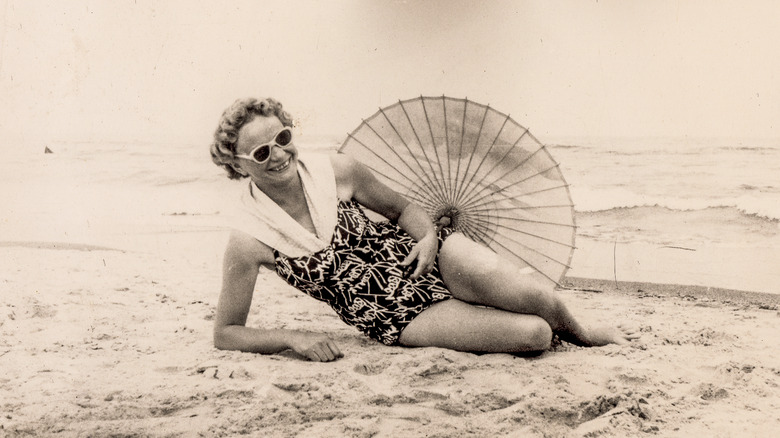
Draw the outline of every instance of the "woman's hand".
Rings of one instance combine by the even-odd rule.
[[[338,196],[345,196],[351,193],[353,199],[365,207],[380,214],[391,221],[397,221],[399,226],[418,242],[413,248],[410,253],[399,265],[403,268],[414,269],[409,278],[415,279],[432,271],[438,250],[438,240],[433,223],[424,209],[410,201],[380,182],[376,178],[366,166],[345,155],[336,155],[333,159],[333,164],[337,179],[337,184],[342,187],[348,187]]]
[[[299,332],[290,332],[288,343],[290,349],[312,361],[327,362],[343,357],[343,355],[332,339],[325,335],[316,333]]]
[[[434,263],[438,252],[438,239],[435,233],[430,232],[416,244],[406,258],[399,265],[403,267],[415,266],[414,270],[408,278],[414,280],[429,273],[433,270]],[[416,260],[416,266],[413,264]]]

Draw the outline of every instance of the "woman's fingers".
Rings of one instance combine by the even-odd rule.
[[[318,354],[322,360],[323,361],[331,361],[335,359],[334,355],[333,354],[327,346],[328,345],[319,345],[317,350]]]
[[[336,345],[327,335],[314,333],[298,332],[292,332],[291,341],[289,347],[297,353],[309,360],[321,362],[329,362],[344,356]]]
[[[419,276],[428,274],[433,271],[436,256],[436,252],[437,247],[434,247],[434,249],[429,251],[420,251],[418,255],[418,262],[415,271],[412,276],[413,279],[418,278]]]
[[[414,246],[408,255],[399,265],[405,267],[404,272],[404,277],[414,280],[422,276],[432,272],[438,248],[438,238],[434,235],[429,235],[424,238]],[[408,271],[412,271],[410,276]]]
[[[335,360],[344,356],[333,341],[328,340],[327,342],[320,342],[313,346],[307,351],[306,355],[310,360],[314,361],[327,362]]]
[[[418,262],[416,268],[410,277],[413,280],[418,278],[421,276],[426,274],[430,272],[429,268],[426,263],[418,259]]]
[[[617,324],[617,328],[623,332],[624,338],[631,340],[639,339],[641,336],[640,330],[638,330],[635,326],[627,324]]]
[[[322,362],[323,361],[320,356],[315,349],[311,349],[307,351],[305,355],[309,360],[314,361]]]
[[[325,351],[320,347],[322,346],[319,346],[312,349],[310,358],[314,361],[325,362],[332,360],[328,356]]]
[[[410,252],[400,264],[402,266],[409,266],[414,260],[418,258],[418,255],[420,251],[416,244]]]
[[[327,344],[328,347],[333,354],[335,358],[340,358],[344,356],[343,354],[337,346],[333,341],[329,340]]]

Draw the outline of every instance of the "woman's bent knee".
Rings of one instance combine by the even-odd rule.
[[[525,338],[527,343],[522,347],[526,351],[541,351],[548,350],[551,345],[553,333],[551,327],[543,320],[539,319],[529,326],[529,324],[524,324],[527,332]]]

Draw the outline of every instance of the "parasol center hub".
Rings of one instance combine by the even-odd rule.
[[[457,208],[453,207],[445,207],[437,212],[436,217],[435,223],[440,226],[445,227],[451,227],[457,229],[458,219],[461,213]]]

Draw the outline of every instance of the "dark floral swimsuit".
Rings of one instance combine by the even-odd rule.
[[[356,327],[369,337],[388,345],[396,344],[403,329],[418,315],[433,304],[453,297],[442,281],[437,260],[431,273],[412,281],[403,277],[403,267],[398,265],[411,250],[416,242],[396,224],[387,222],[374,222],[369,219],[355,200],[338,202],[338,222],[330,245],[322,250],[306,256],[291,258],[274,251],[276,272],[292,286],[317,299],[328,303],[345,323]],[[445,227],[439,234],[439,246],[453,232]]]

